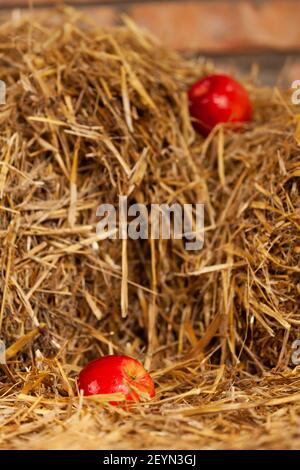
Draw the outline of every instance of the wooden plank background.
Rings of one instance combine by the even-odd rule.
[[[278,75],[278,71],[285,64],[285,74],[289,75],[289,80],[300,78],[300,0],[165,0],[161,1],[149,0],[72,0],[63,2],[70,5],[75,5],[89,15],[100,25],[112,25],[118,23],[120,19],[120,13],[125,13],[131,16],[139,25],[148,29],[161,39],[163,43],[173,48],[190,53],[195,53],[210,57],[215,57],[222,62],[222,60],[234,58],[241,64],[247,66],[255,60],[263,66],[269,74],[268,81],[272,81],[272,75]],[[62,0],[0,0],[0,17],[7,18],[11,13],[24,15],[29,4],[33,4],[33,9],[37,12],[50,12],[55,6],[63,4]]]

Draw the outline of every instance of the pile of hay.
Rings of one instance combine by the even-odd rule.
[[[0,78],[7,83],[7,104],[1,106],[0,217],[1,269],[0,288],[0,339],[7,343],[6,364],[0,367],[1,448],[203,448],[300,447],[300,370],[291,363],[292,342],[300,336],[300,242],[300,163],[296,129],[297,115],[288,98],[277,91],[246,83],[255,107],[255,121],[241,132],[219,128],[205,140],[194,133],[189,117],[186,89],[195,79],[211,70],[201,61],[185,59],[169,51],[129,21],[115,29],[95,29],[71,12],[52,20],[52,24],[38,23],[33,18],[0,26]],[[187,251],[182,240],[102,240],[96,232],[96,208],[102,203],[118,203],[118,195],[128,195],[130,203],[205,203],[205,242],[202,251]],[[128,354],[143,360],[157,383],[157,398],[129,412],[100,403],[102,397],[85,399],[77,396],[75,381],[79,369],[91,359],[111,352]]]

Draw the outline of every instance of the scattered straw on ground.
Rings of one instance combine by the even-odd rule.
[[[300,448],[300,370],[291,363],[292,342],[299,337],[300,252],[299,141],[296,110],[282,93],[246,82],[255,108],[255,121],[240,132],[219,128],[205,141],[194,133],[189,119],[186,90],[193,80],[211,70],[200,60],[186,60],[169,51],[129,21],[115,29],[95,29],[80,18],[77,12],[67,10],[62,16],[53,16],[51,26],[32,19],[5,24],[0,29],[0,75],[7,85],[7,104],[1,106],[0,215],[1,264],[0,293],[0,337],[7,343],[7,364],[0,369],[0,447],[4,448]],[[117,203],[119,195],[129,195],[129,203],[205,203],[205,245],[199,253],[186,251],[182,240],[103,240],[96,233],[96,210],[100,203]],[[157,383],[157,398],[129,412],[102,403],[106,396],[87,400],[77,396],[75,381],[78,371],[90,359],[113,352],[130,354],[144,361]]]

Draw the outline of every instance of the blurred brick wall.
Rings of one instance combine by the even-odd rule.
[[[148,29],[161,39],[164,44],[179,50],[211,56],[229,57],[233,56],[238,57],[249,63],[258,57],[258,62],[266,63],[269,68],[269,81],[273,72],[278,75],[278,70],[285,64],[287,56],[289,61],[286,70],[291,79],[300,78],[300,0],[164,0],[160,1],[150,0],[65,0],[66,5],[75,5],[92,17],[94,21],[100,25],[111,25],[117,23],[120,18],[120,13],[125,13],[131,16],[139,25]],[[62,4],[63,0],[0,0],[0,16],[6,17],[12,14],[23,14],[30,3],[36,12],[48,12],[53,6]]]
[[[73,0],[65,3],[76,5],[80,8],[84,8],[97,21],[101,24],[111,24],[117,21],[120,11],[128,13],[137,23],[153,32],[165,43],[177,49],[211,52],[245,51],[266,49],[287,50],[300,50],[300,1],[292,0],[200,0],[196,1],[186,0],[167,1],[135,0]],[[9,10],[15,7],[25,7],[30,4],[30,0],[0,0],[0,8]],[[32,4],[37,8],[48,8],[52,5],[62,4],[62,0],[32,0]]]

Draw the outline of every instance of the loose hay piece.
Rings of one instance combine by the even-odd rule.
[[[217,129],[205,142],[195,134],[190,124],[185,90],[194,79],[209,71],[209,67],[199,61],[187,60],[168,50],[129,21],[119,28],[98,30],[86,24],[73,10],[66,10],[62,17],[54,16],[49,25],[32,18],[0,27],[0,75],[7,85],[7,104],[0,107],[1,141],[0,181],[1,294],[0,313],[1,337],[9,347],[8,362],[1,370],[1,448],[239,448],[296,448],[300,446],[299,371],[290,364],[291,344],[299,335],[300,249],[299,147],[294,136],[297,118],[289,101],[276,90],[262,89],[248,83],[255,109],[255,122],[239,133]],[[145,240],[141,241],[103,240],[96,233],[96,208],[102,203],[117,203],[119,195],[129,195],[129,203],[206,203],[206,229],[204,250],[188,253],[181,240]],[[80,367],[95,356],[115,352],[144,358],[158,384],[158,394],[152,404],[138,405],[135,413],[99,406],[106,397],[88,401],[74,395],[74,382]]]

